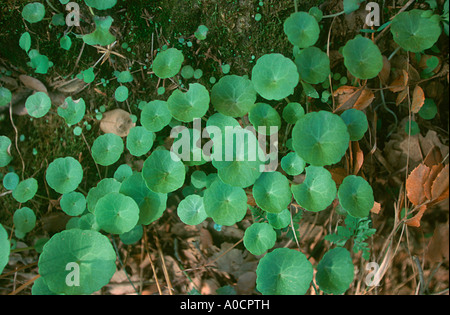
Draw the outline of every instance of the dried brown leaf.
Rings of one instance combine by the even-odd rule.
[[[418,113],[422,106],[423,106],[425,99],[425,95],[423,89],[418,85],[417,84],[413,92],[413,97],[411,107],[411,111],[414,113]]]
[[[431,200],[436,201],[436,202],[441,201],[449,197],[449,165],[447,164],[440,172],[437,176],[435,180],[432,185],[431,192]]]
[[[420,227],[421,218],[422,218],[424,213],[427,209],[427,205],[422,205],[424,206],[421,206],[418,213],[413,217],[405,221],[405,222],[408,226],[415,227]]]
[[[382,84],[385,85],[387,84],[390,74],[391,68],[391,64],[387,57],[383,55],[383,67],[378,76]]]
[[[430,172],[430,168],[423,164],[420,164],[411,172],[406,181],[406,189],[408,198],[415,206],[420,205],[426,201],[426,196],[424,192],[424,184]]]
[[[391,83],[389,89],[390,91],[396,93],[405,90],[405,89],[407,85],[409,76],[406,70],[402,70]]]
[[[431,189],[432,191],[432,186],[435,180],[444,167],[442,164],[437,164],[439,165],[435,165],[431,166],[431,169],[426,181],[425,180],[424,187],[424,191],[425,195],[428,200],[432,200],[432,196]]]
[[[442,162],[443,158],[441,151],[439,147],[434,145],[429,151],[423,162],[426,166],[431,167],[434,165],[440,164]]]

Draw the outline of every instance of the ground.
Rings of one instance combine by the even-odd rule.
[[[230,65],[232,74],[249,75],[257,59],[267,53],[276,52],[292,58],[292,47],[283,32],[283,22],[294,10],[294,0],[185,0],[145,0],[119,1],[115,8],[107,12],[114,18],[112,32],[118,39],[110,54],[96,66],[96,81],[74,95],[85,98],[87,108],[86,120],[93,128],[77,137],[58,115],[48,115],[42,119],[32,119],[28,116],[10,115],[8,110],[0,112],[0,133],[14,140],[12,148],[13,161],[8,168],[0,168],[1,176],[13,168],[23,178],[33,177],[43,184],[47,166],[56,158],[70,155],[77,158],[84,167],[84,179],[80,187],[81,191],[87,191],[98,182],[99,175],[111,178],[116,167],[97,169],[90,155],[90,146],[101,131],[95,115],[103,105],[106,112],[118,107],[137,115],[139,100],[149,101],[158,98],[157,87],[165,85],[165,98],[178,84],[167,80],[162,84],[151,72],[150,66],[159,49],[165,45],[181,49],[189,64],[204,72],[199,82],[211,88],[210,78],[223,76],[221,65]],[[379,213],[371,213],[372,227],[377,230],[368,240],[370,259],[363,259],[360,252],[352,257],[356,268],[355,279],[346,294],[409,294],[448,294],[449,276],[448,245],[448,198],[425,212],[419,228],[408,226],[397,219],[406,199],[404,188],[408,174],[418,165],[433,145],[438,146],[448,164],[448,37],[442,35],[433,53],[440,58],[440,69],[430,79],[421,81],[427,97],[435,99],[439,114],[432,120],[417,119],[421,130],[418,135],[408,136],[403,129],[410,112],[407,101],[395,106],[396,94],[372,85],[375,99],[366,110],[370,131],[354,150],[355,164],[362,163],[361,172],[373,187],[376,202],[380,205]],[[250,211],[244,220],[234,226],[217,229],[212,221],[193,227],[181,223],[175,210],[183,195],[181,190],[169,196],[167,209],[162,218],[145,228],[144,238],[136,245],[125,245],[116,237],[115,242],[121,259],[115,277],[97,294],[185,294],[197,291],[203,294],[216,294],[216,289],[241,294],[255,294],[255,272],[259,257],[251,255],[242,244],[243,231],[253,222]],[[106,52],[83,44],[82,39],[74,39],[70,51],[59,48],[59,39],[67,27],[50,25],[51,17],[64,7],[56,0],[46,0],[47,13],[43,22],[31,25],[24,22],[21,16],[22,8],[28,1],[15,0],[0,3],[0,71],[15,81],[21,73],[36,77],[52,91],[98,61]],[[334,233],[343,218],[332,207],[319,213],[305,213],[297,228],[299,239],[289,237],[289,230],[279,235],[276,247],[300,248],[315,266],[331,244],[323,236]],[[360,10],[348,15],[324,19],[321,23],[321,33],[317,46],[329,53],[332,71],[338,83],[340,77],[349,77],[338,49],[362,30],[366,13],[362,5]],[[17,241],[17,247],[30,247],[37,238],[48,237],[63,229],[68,218],[60,209],[58,195],[46,185],[40,185],[36,197],[30,202],[38,217],[38,225],[24,239]],[[32,281],[37,274],[37,253],[33,250],[22,250],[13,253],[9,264],[0,278],[0,294],[30,294]],[[20,35],[27,30],[33,35],[32,47],[36,47],[54,63],[47,75],[35,74],[27,64],[28,56],[18,45]],[[130,87],[130,98],[124,103],[115,102],[113,95],[118,84],[113,75],[113,70],[130,70],[134,77]],[[429,8],[428,1],[389,1],[389,5],[381,8],[382,25],[403,8]],[[0,185],[0,223],[12,227],[12,215],[19,205]],[[316,5],[327,15],[342,11],[342,0],[300,1],[298,10],[306,11]],[[310,110],[331,109],[332,104],[306,97],[300,90],[289,98],[306,105]],[[374,34],[382,54],[388,57],[396,48],[389,31]],[[365,280],[372,270],[367,268],[367,262],[376,262],[383,272],[379,286],[367,286]],[[81,13],[82,24],[72,32],[85,35],[93,30],[90,13],[83,4]],[[137,160],[125,154],[117,165],[127,163],[135,169],[141,168],[144,158]],[[193,34],[201,23],[210,28],[206,40],[198,41]],[[392,67],[400,67],[409,56],[399,52]],[[155,139],[161,145],[167,145],[168,132]],[[419,68],[419,63],[411,54],[411,67]],[[109,84],[101,84],[100,79],[110,80]],[[270,102],[276,109],[281,102]],[[437,1],[438,8],[442,8],[443,1]],[[340,172],[337,168],[333,174],[338,177]],[[308,294],[317,294],[312,287]],[[318,85],[319,92],[327,89]],[[350,156],[346,162],[354,163]]]

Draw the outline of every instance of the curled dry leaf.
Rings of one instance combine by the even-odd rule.
[[[128,134],[131,128],[135,127],[135,123],[133,123],[129,113],[121,109],[114,109],[103,114],[103,117],[100,123],[100,129],[105,133],[113,133],[121,137],[126,137]]]
[[[431,189],[431,200],[435,202],[438,202],[443,200],[449,197],[449,165],[447,164],[439,173],[433,183]]]
[[[430,172],[430,168],[423,164],[420,164],[411,172],[406,181],[406,187],[408,199],[415,205],[420,205],[424,203],[427,199],[424,191],[424,185],[427,179]]]
[[[378,76],[380,80],[383,85],[386,85],[389,79],[390,74],[391,70],[391,66],[390,62],[387,57],[383,55],[383,67]]]
[[[372,91],[364,87],[342,86],[337,89],[334,93],[334,95],[337,99],[337,107],[334,112],[341,112],[351,108],[354,108],[359,110],[363,110],[369,106],[373,101],[375,97]]]
[[[413,97],[411,107],[411,111],[414,113],[418,113],[425,101],[425,95],[423,89],[418,85],[417,84],[413,92]]]
[[[395,93],[403,91],[406,88],[408,81],[409,76],[405,69],[403,70],[399,73],[398,73],[394,80],[390,83],[390,87],[389,89],[390,91]]]

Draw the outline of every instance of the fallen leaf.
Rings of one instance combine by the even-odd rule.
[[[415,227],[420,227],[421,218],[422,218],[424,213],[427,209],[427,205],[422,205],[424,206],[421,206],[418,213],[413,217],[405,221],[405,222],[408,226]]]
[[[368,107],[373,101],[375,97],[372,91],[364,87],[342,86],[337,89],[333,94],[336,99],[338,105],[334,112],[341,112],[351,108],[362,110]]]
[[[440,172],[437,176],[435,181],[433,182],[431,190],[431,200],[435,202],[438,202],[444,200],[444,199],[449,197],[449,165],[447,164]]]
[[[400,92],[397,96],[396,100],[396,104],[397,106],[401,104],[404,101],[408,94],[408,89],[405,89],[401,91]]]
[[[353,141],[352,143],[353,163],[353,174],[356,175],[360,170],[364,162],[364,154],[362,150],[361,150],[358,142],[357,141]]]
[[[373,207],[370,212],[375,214],[379,214],[379,213],[381,210],[381,204],[377,202],[375,202]]]
[[[435,180],[444,167],[442,164],[437,164],[439,165],[435,165],[431,166],[431,169],[426,181],[425,180],[424,187],[424,191],[425,195],[428,200],[432,200],[432,196],[431,189],[432,191],[432,186]]]
[[[391,66],[390,62],[387,57],[383,55],[383,65],[382,69],[378,75],[379,78],[382,84],[385,85],[387,84],[390,74],[391,70]]]
[[[431,167],[434,165],[438,165],[438,164],[442,163],[443,157],[440,148],[437,146],[433,146],[429,151],[423,162],[426,166]]]
[[[449,261],[449,227],[448,223],[446,224],[441,224],[435,228],[433,235],[427,248],[426,255],[427,259],[432,263],[437,263],[442,262],[442,260]]]
[[[24,84],[24,86],[30,89],[40,92],[44,92],[44,93],[48,94],[48,91],[45,85],[39,80],[35,78],[25,75],[20,75],[19,77],[20,81]]]
[[[415,206],[420,205],[426,201],[426,196],[424,192],[424,184],[430,172],[430,168],[423,164],[420,164],[411,172],[406,181],[406,189],[408,198]]]
[[[411,107],[411,111],[414,113],[418,113],[422,106],[423,106],[425,99],[425,95],[423,89],[418,85],[417,84],[413,92],[413,95]]]
[[[362,90],[361,94],[353,106],[353,108],[360,110],[364,110],[366,108],[372,103],[375,98],[374,93],[370,90],[366,88],[363,90]]]
[[[405,89],[407,85],[409,76],[406,70],[402,70],[391,83],[389,89],[390,91],[396,93],[405,90]]]

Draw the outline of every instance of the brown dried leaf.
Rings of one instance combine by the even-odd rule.
[[[443,158],[440,148],[437,146],[433,146],[429,151],[423,162],[426,166],[431,167],[434,165],[440,164],[442,162]]]
[[[402,72],[398,74],[396,78],[391,82],[389,90],[394,93],[399,92],[405,90],[406,87],[408,82],[408,73],[404,70],[402,70]]]
[[[401,91],[400,92],[397,96],[396,100],[396,104],[397,106],[402,103],[407,96],[408,94],[408,89],[405,89]]]
[[[356,102],[362,91],[362,88],[359,88],[351,86],[341,86],[334,92],[333,96],[336,98],[338,106],[335,111],[343,111],[352,108],[354,103]]]
[[[362,150],[361,150],[358,142],[354,141],[352,143],[353,163],[353,174],[356,175],[360,170],[364,162],[364,154]]]
[[[441,224],[435,228],[433,235],[429,244],[428,243],[427,251],[426,255],[428,260],[432,263],[437,263],[443,260],[448,261],[449,259],[449,224]]]
[[[135,125],[132,120],[129,113],[121,109],[115,109],[104,113],[102,119],[100,123],[100,129],[105,133],[113,133],[121,137],[126,137],[128,134],[130,129],[134,127]]]
[[[411,172],[406,181],[406,189],[408,198],[415,206],[420,205],[426,201],[426,196],[424,192],[424,184],[430,172],[430,168],[423,164],[420,164]]]
[[[418,213],[413,217],[405,221],[405,222],[408,226],[415,227],[420,227],[420,222],[423,215],[427,208],[427,205],[422,205],[424,206],[421,206]]]
[[[371,90],[364,88],[366,89],[362,90],[361,94],[353,106],[353,108],[360,110],[364,110],[366,108],[372,103],[375,98],[374,94]]]
[[[449,165],[447,164],[441,171],[437,176],[435,181],[433,182],[431,190],[431,200],[435,201],[437,202],[445,199],[449,197]]]
[[[417,84],[413,92],[413,95],[411,107],[411,111],[414,113],[418,113],[422,106],[423,106],[425,99],[425,95],[423,89],[418,85]]]
[[[370,212],[375,214],[379,214],[379,213],[381,210],[381,204],[377,202],[375,202],[373,207]]]
[[[387,57],[383,55],[383,67],[378,76],[382,84],[385,85],[387,84],[390,74],[391,68],[391,64]]]
[[[19,77],[20,81],[24,84],[24,86],[30,89],[40,92],[44,92],[44,93],[48,94],[48,92],[46,86],[39,80],[35,78],[25,75],[20,75]]]
[[[425,180],[424,187],[424,191],[425,195],[428,200],[432,200],[432,196],[431,189],[432,191],[432,186],[435,180],[444,167],[442,164],[437,164],[439,165],[435,165],[431,166],[431,169],[426,181]]]

